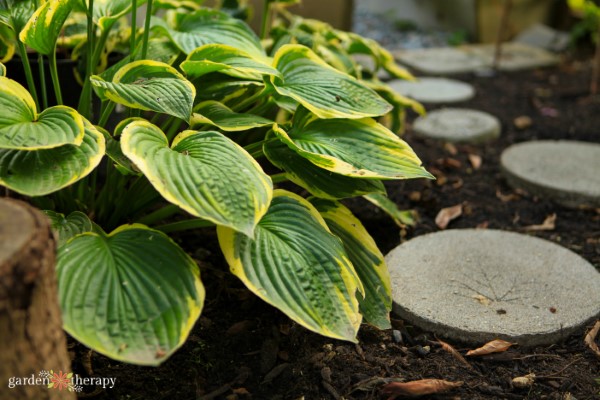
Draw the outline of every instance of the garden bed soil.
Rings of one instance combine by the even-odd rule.
[[[439,399],[600,399],[600,360],[583,344],[587,326],[563,342],[549,346],[526,349],[516,346],[501,354],[469,360],[471,369],[442,349],[433,336],[394,318],[393,327],[402,334],[402,342],[392,330],[380,331],[368,326],[361,327],[358,345],[328,339],[307,331],[249,293],[238,280],[229,274],[214,235],[209,231],[179,236],[180,243],[198,260],[207,289],[206,305],[201,317],[186,343],[174,356],[158,368],[138,367],[120,363],[91,352],[79,344],[70,344],[74,371],[83,375],[117,378],[115,388],[80,395],[97,399],[231,399],[382,399],[381,386],[388,378],[399,378],[406,381],[433,378],[465,382],[462,386],[446,394],[429,397]],[[576,210],[568,209],[509,187],[500,172],[499,159],[501,152],[511,144],[535,139],[561,139],[600,142],[600,97],[590,97],[588,91],[592,63],[585,61],[565,61],[559,67],[519,72],[503,72],[491,77],[465,75],[456,77],[475,85],[476,97],[459,105],[491,113],[501,120],[504,131],[499,139],[484,145],[450,145],[413,136],[409,123],[405,137],[438,181],[418,180],[386,184],[389,195],[402,209],[415,209],[421,218],[415,227],[401,230],[375,207],[360,199],[345,202],[361,219],[385,254],[404,240],[439,230],[434,219],[441,208],[462,204],[463,215],[450,223],[449,228],[488,228],[526,233],[552,241],[572,250],[600,269],[600,209]],[[538,377],[531,388],[516,389],[510,379],[530,373]],[[524,227],[541,224],[554,213],[556,217],[554,229],[527,232]],[[530,118],[530,126],[515,127],[514,119],[525,116]],[[450,342],[460,353],[475,346]]]

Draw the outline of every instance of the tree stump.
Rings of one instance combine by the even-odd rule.
[[[76,399],[75,393],[69,393],[67,389],[49,389],[39,377],[40,371],[70,372],[71,365],[67,350],[58,301],[55,271],[55,244],[49,224],[45,216],[23,202],[0,198],[0,341],[3,349],[0,353],[0,398],[20,400],[37,399]]]

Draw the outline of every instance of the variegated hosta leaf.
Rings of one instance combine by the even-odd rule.
[[[148,42],[148,46],[146,59],[172,65],[180,53],[178,49],[169,41],[162,39],[150,39]],[[115,75],[120,69],[130,63],[129,57],[126,57],[115,64],[109,67],[100,74],[99,75],[101,79],[108,82],[112,82]],[[100,88],[96,88],[96,92],[102,100],[106,100],[105,91]],[[135,53],[135,60],[137,61],[142,60],[141,53],[138,48]]]
[[[207,44],[225,44],[244,51],[254,56],[264,57],[265,53],[259,39],[247,24],[224,13],[219,11],[204,8],[193,12],[178,12],[171,10],[167,12],[167,18],[172,24],[168,24],[163,18],[153,17],[152,21],[154,28],[164,31],[184,53],[189,54],[197,48]]]
[[[233,274],[240,278],[248,288],[260,298],[276,307],[304,327],[326,336],[355,342],[361,319],[358,309],[357,291],[363,293],[363,287],[339,239],[330,233],[322,218],[311,204],[297,195],[277,189],[268,212],[261,220],[256,229],[254,239],[250,238],[220,225],[217,230],[220,245]]]
[[[88,232],[74,237],[58,250],[57,267],[59,298],[65,330],[77,340],[95,351],[117,360],[140,365],[158,365],[167,359],[185,340],[202,310],[205,294],[197,265],[188,255],[163,233],[148,228],[142,225],[121,226],[110,234]]]
[[[342,175],[320,168],[290,149],[289,147],[279,140],[272,138],[276,140],[267,140],[262,148],[269,161],[279,168],[285,170],[287,178],[291,181],[307,190],[314,196],[334,200],[359,196],[370,193],[385,193],[385,189],[381,181],[373,179],[359,179]]]
[[[379,82],[366,82],[366,85],[373,89],[389,102],[395,106],[405,107],[409,107],[415,112],[421,115],[425,115],[426,113],[425,107],[421,104],[413,99],[411,99],[396,92],[390,88],[387,84]]]
[[[274,122],[262,117],[256,115],[244,113],[238,113],[234,112],[223,104],[216,101],[206,101],[197,105],[194,109],[195,112],[192,117],[191,124],[192,128],[201,124],[208,124],[216,126],[225,131],[242,131],[265,126],[272,125]]]
[[[222,74],[214,73],[193,81],[197,89],[197,101],[211,100],[218,99],[221,103],[231,102],[243,96],[252,94],[264,88],[264,83],[250,80],[241,80]]]
[[[185,131],[177,136],[169,148],[167,137],[159,128],[148,122],[135,121],[125,127],[121,136],[121,145],[124,154],[131,159],[145,175],[157,191],[167,200],[196,216],[252,236],[256,225],[267,210],[272,196],[272,182],[254,159],[239,146],[218,132],[210,131],[203,132]]]
[[[397,225],[402,228],[406,226],[415,226],[417,219],[417,215],[415,210],[400,210],[397,205],[384,194],[374,193],[363,196],[364,198],[388,214]]]
[[[120,143],[103,128],[97,128],[104,136],[106,143],[106,154],[120,172],[125,175],[141,175],[141,173],[130,159],[123,154]],[[138,118],[131,118],[123,121],[118,125],[117,130],[125,122],[130,122]],[[118,136],[116,132],[114,136]],[[143,120],[140,117],[139,120]]]
[[[374,241],[362,224],[348,209],[338,202],[313,198],[311,202],[321,214],[332,233],[339,237],[342,241],[347,254],[355,269],[365,289],[365,299],[359,299],[359,309],[367,322],[381,329],[387,329],[391,327],[389,315],[392,307],[392,301],[390,277],[384,258]]]
[[[21,41],[41,54],[48,55],[54,52],[57,40],[61,32],[62,27],[73,7],[75,0],[48,0],[41,5],[35,12],[19,35]]]
[[[11,28],[15,33],[20,33],[36,10],[35,2],[31,0],[24,1],[0,1],[0,23],[1,23]]]
[[[1,62],[0,63],[0,75],[1,77],[5,77],[6,75],[6,69],[5,65]]]
[[[421,165],[421,162],[409,145],[384,127],[370,118],[356,120],[319,119],[308,123],[305,127],[293,128],[288,134],[278,126],[273,127],[275,134],[294,151],[314,164],[320,167],[339,174],[361,178],[396,179],[421,178],[433,178]]]
[[[269,65],[270,61],[266,56],[261,56],[251,55],[244,51],[231,46],[220,44],[208,44],[198,48],[189,54],[185,61],[179,66],[191,80],[212,72],[220,72],[238,78],[243,79],[262,80],[262,75],[279,75],[278,71]]]
[[[193,102],[196,91],[194,85],[183,77],[176,69],[167,64],[155,61],[141,60],[129,63],[120,69],[114,76],[112,82],[105,81],[99,76],[94,75],[90,78],[93,85],[103,90],[106,97],[115,102],[133,108],[164,113],[180,118],[187,122],[191,117]]]
[[[47,149],[70,144],[78,145],[82,142],[84,134],[84,120],[74,109],[64,106],[57,106],[46,109],[38,115],[35,103],[27,90],[17,82],[5,77],[0,77],[0,149],[34,150],[41,149]]]
[[[49,210],[45,210],[43,211],[50,220],[52,229],[57,240],[57,247],[60,247],[73,237],[81,233],[93,231],[93,224],[86,214],[78,211],[73,212],[67,216],[57,212]]]
[[[308,48],[300,45],[285,45],[278,50],[275,56],[274,66],[281,72],[282,78],[271,76],[270,80],[276,91],[282,95],[293,98],[320,118],[349,118],[354,119],[382,115],[391,110],[392,106],[385,101],[371,89],[365,86],[354,78],[335,69],[327,64]]]
[[[93,17],[95,23],[103,30],[112,28],[113,23],[130,12],[132,8],[132,4],[131,0],[94,0]],[[136,6],[139,7],[147,2],[144,0],[137,0]]]
[[[15,50],[14,34],[9,27],[0,23],[0,63],[5,63],[11,60],[13,57]],[[6,73],[4,65],[2,65],[1,70],[1,76],[6,76]]]
[[[55,192],[76,182],[89,174],[100,162],[105,152],[105,141],[103,135],[89,122],[85,120],[85,125],[83,141],[80,145],[69,144],[54,148],[31,151],[0,149],[0,184],[16,192],[30,196],[40,196]]]
[[[183,8],[191,10],[196,10],[200,9],[202,1],[194,0],[154,0],[153,4],[153,8],[160,9],[183,9]]]

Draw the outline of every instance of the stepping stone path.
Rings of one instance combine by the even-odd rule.
[[[503,172],[509,184],[514,187],[524,189],[538,196],[551,199],[562,205],[575,208],[581,206],[600,207],[600,144],[570,141],[534,141],[517,144],[509,147],[502,153],[501,164]]]
[[[499,120],[490,114],[475,110],[454,108],[446,108],[429,112],[426,116],[417,118],[413,125],[415,133],[425,137],[453,142],[481,143],[499,137],[501,130],[501,126]]]
[[[394,310],[401,318],[439,335],[476,344],[499,338],[519,343],[524,346],[547,345],[561,340],[600,314],[600,275],[591,264],[573,252],[551,242],[522,234],[491,230],[467,230],[442,231],[417,237],[399,246],[387,255],[386,259],[391,275]]]
[[[443,78],[420,78],[416,81],[394,80],[387,83],[392,89],[401,94],[421,102],[436,103],[448,103],[466,101],[474,97],[475,91],[472,85],[460,81]]]
[[[445,75],[470,72],[491,68],[493,64],[495,49],[494,45],[470,45],[451,48],[434,48],[414,50],[406,50],[395,52],[396,58],[402,63],[426,74],[439,75]],[[502,45],[502,54],[499,65],[499,70],[515,70],[542,67],[557,64],[559,60],[558,56],[540,48],[521,43],[509,42]]]

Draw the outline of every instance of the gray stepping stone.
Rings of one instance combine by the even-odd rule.
[[[591,264],[570,250],[545,240],[521,234],[501,231],[468,229],[443,231],[418,237],[399,246],[386,256],[392,282],[393,306],[394,312],[407,321],[439,335],[454,339],[478,344],[498,338],[515,342],[525,346],[547,345],[561,340],[600,315],[600,275]]]
[[[576,208],[582,206],[600,207],[600,144],[571,141],[534,141],[517,144],[509,147],[501,155],[501,165],[504,175],[511,186],[524,189],[543,198],[549,198],[562,205]]]
[[[435,110],[422,117],[417,118],[413,125],[414,130],[416,134],[430,138],[454,142],[479,143],[499,137],[501,130],[501,126],[499,120],[495,117],[487,113],[475,110],[455,108],[444,108],[446,109]]]
[[[475,91],[472,85],[461,81],[444,78],[420,78],[416,81],[394,80],[387,83],[391,88],[402,95],[409,97],[421,102],[438,103],[449,103],[465,101],[474,97]]]
[[[402,63],[424,73],[434,75],[446,75],[471,72],[488,69],[493,66],[495,50],[494,45],[485,44],[483,45],[469,45],[451,48],[433,48],[414,50],[402,50],[394,53],[395,57]],[[502,54],[498,68],[509,71],[523,69],[535,68],[554,65],[559,62],[559,57],[544,49],[522,43],[510,42],[502,44]]]

